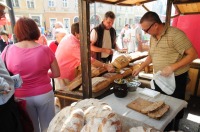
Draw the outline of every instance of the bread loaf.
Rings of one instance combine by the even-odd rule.
[[[91,75],[92,77],[96,77],[102,74],[103,73],[104,73],[108,70],[106,68],[102,67],[96,67],[92,65],[91,68]],[[81,71],[80,70],[80,72],[81,72]]]
[[[100,72],[99,76],[100,75],[104,73],[107,72],[107,69],[102,67],[97,68],[99,69],[99,74]]]
[[[113,65],[119,69],[121,69],[127,66],[128,66],[129,62],[129,60],[123,55],[118,57],[112,62]]]
[[[145,73],[153,73],[153,67],[152,62],[151,64],[145,67],[144,70]]]
[[[99,69],[93,66],[91,66],[91,76],[94,77],[98,76],[100,74]]]
[[[70,82],[67,86],[67,87],[69,90],[73,90],[82,84],[82,74],[80,74]]]
[[[145,129],[144,127],[140,126],[136,127],[134,127],[130,128],[128,132],[151,132],[151,129],[153,128],[149,128]]]
[[[120,121],[119,120],[114,112],[112,112],[112,110],[105,108],[92,106],[90,107],[85,111],[84,110],[85,120],[87,123],[90,119],[95,118],[105,118],[109,119],[113,121],[113,123],[116,122]]]
[[[76,103],[73,103],[73,106],[69,106],[62,109],[53,119],[50,123],[48,130],[48,132],[98,132],[121,132],[122,128],[121,123],[118,117],[112,110],[110,106],[109,106],[105,103],[97,99],[90,98],[92,99],[88,99],[82,100]],[[85,126],[82,125],[86,124],[85,125]]]
[[[84,115],[82,110],[80,109],[75,109],[77,110],[73,110],[70,114],[70,115],[64,122],[61,128],[60,132],[77,132],[81,131],[81,130],[84,125]]]
[[[155,111],[162,107],[164,104],[164,102],[162,101],[157,101],[153,103],[145,108],[141,110],[142,113],[147,114],[147,113]]]
[[[111,121],[111,120],[104,118],[92,118],[83,128],[81,131],[82,132],[121,132],[121,126],[119,126]]]
[[[75,104],[74,103],[74,107],[82,109],[84,112],[85,114],[85,109],[86,111],[89,107],[93,106],[94,107],[100,107],[100,108],[112,110],[112,109],[107,103],[103,102],[100,100],[92,98],[88,99],[85,99],[80,101]]]
[[[115,79],[122,79],[124,77],[120,74],[116,73],[106,73],[101,76],[104,77],[108,79],[111,83],[114,82]]]
[[[110,81],[103,77],[96,77],[92,78],[92,92],[95,92],[93,93],[98,92],[99,92],[99,91],[104,89],[110,85]],[[83,91],[82,90],[82,85],[79,90]]]
[[[76,132],[81,130],[84,124],[84,114],[82,110],[83,109],[72,107],[74,106],[69,106],[64,108],[59,112],[59,113],[55,115],[55,116],[50,123],[47,131],[50,132],[69,131],[76,131]]]
[[[130,68],[125,68],[121,69],[125,72],[122,73],[123,78],[128,76],[132,74],[132,69]]]
[[[92,99],[85,99],[80,101],[75,104],[74,103],[74,107],[83,109],[84,114],[85,124],[90,124],[85,126],[84,127],[82,131],[87,131],[91,130],[92,132],[97,129],[97,131],[99,127],[100,129],[100,123],[98,126],[98,120],[94,120],[94,118],[99,118],[103,119],[104,118],[109,119],[112,124],[115,124],[117,130],[121,131],[121,123],[117,116],[112,110],[110,106],[106,103],[105,103],[100,100],[91,98]],[[93,123],[94,127],[91,128],[90,126],[91,124],[90,123]],[[92,120],[93,120],[93,122],[89,122]]]
[[[92,118],[96,118],[94,117],[99,118],[104,116],[106,118],[112,111],[109,109],[104,109],[100,107],[90,106],[89,108],[84,111],[85,119],[86,123],[87,122]]]

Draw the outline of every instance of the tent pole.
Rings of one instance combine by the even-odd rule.
[[[171,12],[173,0],[167,0],[167,4],[166,15],[165,25],[170,26],[171,14]]]
[[[91,98],[92,96],[91,78],[91,66],[90,43],[90,8],[89,4],[91,2],[88,0],[80,0],[78,1],[79,7],[79,28],[81,37],[80,41],[81,45],[81,60],[82,78],[83,95],[83,99],[87,98]]]

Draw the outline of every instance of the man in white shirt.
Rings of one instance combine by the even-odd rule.
[[[114,28],[112,27],[115,19],[115,14],[111,11],[107,11],[109,12],[106,12],[103,20],[101,24],[96,27],[92,29],[90,36],[91,45],[92,57],[94,57],[96,59],[105,63],[111,62],[112,58],[112,57],[114,50],[118,49],[116,43],[116,32]]]

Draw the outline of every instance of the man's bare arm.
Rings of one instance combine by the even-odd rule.
[[[96,52],[103,52],[109,54],[113,54],[113,53],[112,49],[102,48],[98,47],[94,45],[95,43],[96,42],[91,42],[90,46],[91,44],[91,51]]]
[[[184,54],[186,54],[186,56],[179,61],[169,66],[167,66],[162,70],[161,75],[165,76],[169,76],[170,74],[180,68],[185,66],[189,64],[195,59],[196,59],[198,55],[197,54],[196,50],[192,47],[190,48],[186,50],[185,50]]]
[[[138,69],[133,70],[132,74],[133,76],[137,76],[141,70],[142,70],[151,63],[152,63],[152,60],[150,56],[147,56],[146,60],[144,60],[146,61],[142,63]]]

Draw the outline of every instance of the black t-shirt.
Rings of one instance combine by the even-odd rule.
[[[2,52],[7,45],[1,38],[0,41],[0,52]]]

